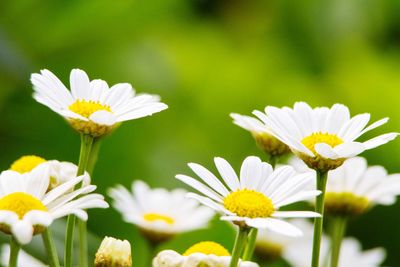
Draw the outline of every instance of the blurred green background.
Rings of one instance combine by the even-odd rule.
[[[185,163],[192,161],[200,163],[213,169],[212,158],[218,156],[226,157],[237,169],[246,155],[262,155],[257,149],[248,133],[231,123],[229,112],[250,114],[253,109],[261,109],[266,105],[292,105],[295,101],[304,100],[313,105],[329,105],[338,102],[348,105],[353,113],[371,112],[373,121],[388,116],[392,120],[366,137],[400,129],[399,99],[400,95],[400,0],[329,0],[325,1],[257,0],[189,0],[117,1],[99,0],[77,1],[1,0],[0,8],[0,167],[6,170],[13,160],[24,154],[37,154],[49,159],[67,160],[77,162],[80,139],[58,115],[33,100],[29,74],[46,67],[68,84],[69,70],[77,67],[86,70],[91,78],[101,78],[110,83],[131,82],[137,91],[159,94],[170,109],[150,117],[125,123],[115,132],[104,140],[93,180],[103,194],[108,187],[119,183],[129,186],[134,179],[144,179],[152,186],[172,188],[183,185],[174,179],[176,173],[191,173]],[[365,248],[383,246],[389,251],[385,265],[398,266],[400,261],[400,203],[389,207],[376,207],[365,216],[351,223],[349,233],[362,241]],[[109,235],[130,240],[133,250],[134,266],[150,266],[144,262],[149,249],[136,228],[123,222],[117,212],[110,209],[90,211],[89,228],[97,236]],[[212,229],[182,235],[164,246],[181,251],[193,243],[204,238],[221,242],[230,248],[233,237],[233,230],[216,219]],[[364,154],[371,164],[382,164],[391,172],[400,172],[398,156],[400,152],[400,140],[395,141]],[[91,253],[97,249],[100,239],[93,238]],[[37,245],[28,249],[43,258]]]

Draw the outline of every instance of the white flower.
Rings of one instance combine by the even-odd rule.
[[[74,214],[82,220],[87,220],[87,214],[85,209],[92,208],[106,208],[108,205],[100,194],[89,194],[97,188],[91,185],[69,192],[75,186],[84,180],[84,175],[74,178],[50,191],[46,192],[49,186],[49,169],[45,166],[39,167],[28,173],[22,174],[11,170],[3,171],[0,175],[0,230],[8,234],[12,234],[22,245],[30,242],[34,234],[40,233],[56,219],[70,214]]]
[[[377,204],[384,205],[390,205],[394,204],[398,195],[400,195],[400,174],[393,174],[389,175],[383,166],[374,166],[368,167],[367,162],[364,158],[356,157],[355,158],[347,159],[342,166],[330,172],[327,186],[325,204],[326,212],[333,215],[357,215],[361,214],[368,208]]]
[[[168,238],[176,234],[201,228],[206,227],[210,219],[214,216],[214,212],[210,209],[198,205],[197,201],[185,199],[186,191],[181,189],[177,189],[170,191],[160,188],[150,189],[147,184],[141,181],[135,181],[132,185],[132,193],[120,185],[110,189],[109,194],[113,199],[113,206],[122,214],[124,221],[137,225],[144,233],[148,238],[160,241]]]
[[[42,162],[43,165],[48,166],[49,170],[50,180],[49,189],[52,189],[76,177],[78,166],[70,162],[63,161],[61,162],[57,160],[50,160],[43,163]],[[83,184],[85,185],[89,185],[90,183],[90,178],[89,174],[84,176]]]
[[[314,175],[310,173],[301,174],[297,174],[292,167],[288,166],[280,167],[274,170],[269,164],[261,161],[258,157],[250,156],[245,159],[240,170],[240,180],[227,160],[220,158],[215,158],[215,164],[220,174],[226,185],[225,185],[213,174],[202,166],[191,162],[189,166],[200,178],[204,183],[199,182],[195,179],[185,175],[177,175],[176,178],[192,187],[206,196],[205,197],[194,193],[189,193],[188,196],[197,200],[203,204],[212,208],[224,214],[221,219],[231,221],[240,225],[245,225],[256,228],[267,228],[274,231],[289,235],[297,236],[301,235],[301,231],[289,223],[285,222],[280,218],[301,217],[319,217],[320,215],[316,213],[308,211],[279,211],[280,207],[293,203],[315,197],[320,191],[308,189],[315,179]]]
[[[338,267],[353,267],[357,266],[368,267],[378,267],[383,261],[385,257],[385,253],[384,249],[380,248],[371,249],[366,251],[363,251],[358,241],[353,238],[345,238],[342,242],[339,263]],[[282,256],[294,267],[309,267],[311,264],[312,247],[313,227],[311,223],[304,221],[297,221],[292,223],[294,223],[303,230],[304,236],[293,240],[289,245],[287,245]],[[325,236],[322,237],[321,252],[321,262],[328,262],[329,246],[329,239]]]
[[[41,157],[34,155],[25,155],[14,161],[10,167],[10,170],[18,172],[24,174],[32,171],[36,168],[40,168],[46,166],[49,170],[50,182],[48,190],[52,189],[76,177],[78,166],[70,162],[61,162],[57,160],[47,160]],[[85,178],[83,182],[84,185],[90,185],[90,176],[85,174]]]
[[[165,250],[160,252],[153,260],[153,267],[200,267],[204,266],[213,267],[228,267],[230,263],[231,257],[228,251],[224,247],[217,243],[209,241],[204,241],[194,245],[190,248],[182,255],[172,250]],[[258,267],[257,263],[246,261],[239,261],[238,267]]]
[[[270,130],[264,123],[259,120],[255,118],[234,113],[231,113],[230,116],[234,119],[233,123],[250,132],[256,141],[259,148],[273,156],[279,156],[284,154],[290,151],[287,145],[286,145],[280,141],[272,135]]]
[[[48,267],[48,265],[46,265],[37,259],[33,257],[27,253],[23,250],[20,250],[18,254],[18,258],[17,265],[19,267]],[[8,266],[9,259],[10,255],[10,247],[8,244],[4,244],[1,249],[1,262],[2,266]]]
[[[90,81],[87,75],[84,71],[77,69],[72,69],[70,76],[70,81],[71,91],[69,91],[57,77],[51,72],[47,70],[42,70],[40,74],[32,74],[31,79],[34,90],[34,98],[39,102],[47,106],[55,112],[62,116],[78,131],[85,134],[89,134],[95,137],[103,135],[109,132],[121,122],[148,116],[161,111],[167,108],[166,104],[159,102],[159,97],[154,95],[143,94],[135,96],[135,92],[130,84],[126,83],[120,83],[115,85],[110,88],[106,82],[102,80],[94,80]]]
[[[268,106],[265,109],[265,113],[258,111],[252,112],[270,128],[274,136],[286,144],[313,169],[326,170],[333,169],[341,165],[344,159],[355,156],[366,150],[374,148],[384,144],[394,139],[399,134],[395,133],[384,134],[364,142],[354,141],[367,132],[386,123],[388,118],[382,119],[366,127],[370,119],[370,114],[366,113],[357,115],[351,118],[348,108],[341,104],[335,104],[330,108],[324,107],[320,107],[312,109],[309,105],[303,102],[296,102],[293,109],[287,107],[279,108]]]
[[[130,243],[126,240],[121,240],[106,236],[103,240],[96,254],[95,259],[95,267],[131,267],[132,265],[131,248]]]

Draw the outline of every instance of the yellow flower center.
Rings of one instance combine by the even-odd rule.
[[[361,215],[369,206],[369,201],[366,197],[358,196],[350,192],[327,192],[325,198],[325,211],[327,214],[339,216],[354,216]]]
[[[246,189],[243,189],[230,193],[224,200],[224,207],[228,210],[237,215],[241,217],[257,218],[261,217],[262,218],[269,217],[274,211],[274,207],[272,201],[262,193],[252,190]]]
[[[100,104],[100,102],[98,101],[94,101],[88,100],[90,101],[82,100],[78,100],[69,106],[70,110],[84,117],[89,118],[91,114],[92,114],[97,111],[101,110],[105,110],[106,111],[111,112],[111,110],[109,106]]]
[[[305,146],[316,155],[318,154],[314,148],[315,144],[322,143],[323,143],[327,144],[333,148],[334,147],[343,143],[343,140],[336,135],[334,134],[324,133],[320,132],[316,132],[302,139],[301,143]]]
[[[21,220],[27,212],[34,210],[47,211],[47,209],[40,200],[29,194],[21,192],[16,192],[7,195],[0,199],[0,210],[6,210],[14,212],[18,215]]]
[[[17,160],[13,162],[10,168],[11,170],[16,171],[20,173],[25,173],[30,171],[40,164],[46,162],[46,160],[40,157],[33,155],[26,155],[28,156],[23,156]]]
[[[171,225],[174,224],[174,219],[168,216],[160,214],[154,213],[148,213],[143,216],[143,217],[145,220],[150,222],[157,221],[164,221],[166,223]]]
[[[209,241],[204,241],[202,242],[197,243],[188,249],[187,249],[183,255],[184,256],[188,256],[195,253],[200,253],[208,255],[212,254],[218,256],[230,256],[230,254],[227,249],[226,249],[221,245],[215,242]]]

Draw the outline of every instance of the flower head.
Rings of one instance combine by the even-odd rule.
[[[72,69],[70,77],[70,82],[71,90],[68,90],[58,78],[51,72],[47,70],[42,70],[40,74],[36,73],[31,75],[31,79],[34,90],[34,98],[65,118],[74,129],[81,133],[97,137],[107,134],[124,121],[131,120],[151,115],[167,108],[166,104],[159,102],[159,96],[144,94],[136,95],[131,85],[127,83],[116,84],[110,88],[106,82],[102,80],[94,80],[90,81],[87,75],[84,71],[77,69]]]
[[[273,156],[279,156],[290,152],[290,148],[272,135],[268,127],[261,121],[253,117],[241,115],[239,114],[233,113],[229,115],[234,119],[233,123],[250,132],[255,140],[259,148],[264,151]]]
[[[192,187],[204,195],[204,196],[189,192],[188,196],[197,200],[203,204],[224,214],[221,219],[231,221],[241,226],[245,226],[257,228],[267,228],[284,234],[296,236],[301,235],[301,231],[295,227],[280,218],[299,217],[319,217],[320,215],[316,213],[307,211],[278,211],[283,206],[314,197],[321,192],[311,188],[315,179],[312,173],[297,174],[292,167],[288,166],[281,167],[273,170],[270,164],[261,161],[258,157],[250,156],[245,159],[240,170],[240,180],[237,176],[230,164],[225,160],[221,158],[215,158],[215,164],[220,174],[226,185],[225,185],[213,174],[202,166],[191,162],[189,166],[200,178],[205,183],[202,183],[191,177],[184,175],[177,175],[176,178]]]
[[[131,248],[130,243],[126,240],[122,240],[116,239],[112,237],[105,237],[102,242],[96,254],[94,266],[97,267],[131,267],[132,265]]]
[[[339,167],[346,158],[354,157],[366,150],[374,148],[384,144],[394,139],[399,134],[395,133],[384,134],[364,142],[354,141],[365,133],[386,123],[388,119],[384,118],[366,127],[370,119],[370,114],[366,113],[357,115],[351,118],[348,108],[341,104],[335,104],[330,108],[324,107],[320,107],[312,109],[309,105],[303,102],[296,102],[293,108],[284,107],[280,108],[268,106],[265,109],[265,113],[258,111],[252,112],[269,127],[273,135],[291,148],[294,153],[298,156],[311,168],[322,171],[327,171]]]
[[[42,167],[46,166],[49,171],[50,181],[48,191],[76,177],[78,167],[74,164],[70,162],[65,161],[61,162],[57,160],[47,160],[41,157],[34,155],[27,155],[21,157],[12,163],[10,170],[18,172],[24,174],[32,171],[36,168]],[[88,186],[90,183],[90,176],[85,174],[83,184]]]
[[[89,194],[97,188],[91,185],[72,191],[71,190],[76,185],[84,180],[84,176],[77,177],[47,192],[50,182],[49,177],[49,169],[45,166],[36,168],[29,173],[21,174],[12,170],[4,171],[0,174],[0,231],[8,234],[12,234],[22,245],[30,242],[33,235],[40,233],[56,219],[70,214],[74,214],[82,220],[87,220],[87,214],[84,210],[90,208],[106,208],[108,205],[100,194]]]
[[[198,205],[197,201],[185,199],[186,191],[181,189],[177,189],[170,191],[160,188],[150,189],[147,184],[141,181],[135,181],[132,185],[132,193],[120,185],[109,190],[109,195],[114,199],[113,206],[122,214],[124,221],[137,225],[146,237],[155,242],[162,241],[168,239],[176,234],[193,230],[205,227],[214,215],[213,210]]]
[[[204,241],[194,245],[186,250],[182,255],[172,250],[165,250],[160,252],[153,260],[153,267],[201,267],[205,266],[212,267],[228,267],[231,259],[229,252],[221,245],[215,242],[209,241]],[[237,267],[258,267],[258,264],[252,262],[246,261],[240,261]]]
[[[376,248],[365,251],[363,251],[359,242],[353,238],[345,238],[342,242],[339,262],[338,267],[353,267],[357,266],[368,267],[380,267],[385,257],[385,252],[383,248]],[[293,223],[303,230],[304,234],[302,237],[294,239],[284,247],[283,258],[287,261],[294,267],[309,267],[311,264],[312,244],[313,228],[312,224],[306,221],[297,220]],[[327,262],[329,255],[330,240],[325,236],[323,234],[321,249],[322,262]]]
[[[394,204],[398,195],[400,195],[400,174],[393,174],[389,175],[383,166],[374,166],[368,167],[367,162],[363,157],[356,157],[355,158],[347,159],[342,166],[330,172],[328,181],[325,199],[325,210],[327,214],[343,216],[351,216],[363,214],[369,208],[375,205],[390,205]]]

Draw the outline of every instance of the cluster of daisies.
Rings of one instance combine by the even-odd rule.
[[[264,159],[254,156],[246,157],[238,170],[222,157],[214,157],[215,168],[210,170],[197,163],[189,163],[192,174],[178,174],[175,178],[193,189],[194,193],[179,189],[150,188],[144,181],[134,181],[130,190],[119,184],[107,191],[114,208],[120,212],[124,221],[136,225],[155,253],[149,261],[153,267],[238,267],[254,267],[283,260],[292,267],[349,266],[378,267],[386,257],[383,248],[364,250],[356,239],[346,236],[346,226],[351,218],[360,216],[376,205],[392,205],[400,193],[400,174],[389,174],[382,166],[369,166],[365,159],[357,156],[364,151],[384,144],[396,138],[397,133],[384,134],[363,142],[355,141],[363,134],[386,123],[386,118],[368,125],[370,114],[361,114],[351,117],[347,107],[338,103],[329,107],[312,108],[304,102],[297,102],[293,108],[267,106],[263,112],[255,109],[252,116],[231,114],[234,123],[250,132],[259,148],[266,153]],[[108,135],[123,122],[151,115],[167,108],[157,95],[137,94],[129,83],[122,83],[109,87],[104,80],[90,80],[84,71],[75,69],[70,72],[70,90],[51,71],[45,70],[31,76],[35,99],[63,117],[69,125],[81,135],[79,164],[49,160],[33,155],[21,157],[0,174],[0,231],[10,236],[10,244],[2,247],[1,264],[12,267],[45,266],[57,267],[92,266],[88,257],[86,221],[88,217],[86,210],[92,208],[109,208],[103,196],[96,193],[95,178],[91,178],[103,136]],[[185,251],[159,250],[159,246],[183,233],[209,227],[210,221],[217,215],[237,232],[235,242],[226,248],[213,240],[204,240],[189,247]],[[132,267],[131,245],[128,241],[105,236],[94,258],[95,267]],[[54,220],[67,217],[64,252],[64,259],[60,258],[55,247],[50,227]],[[47,254],[47,263],[42,263],[19,248],[29,243],[34,235],[41,235]],[[324,223],[329,232],[323,232]],[[74,243],[75,236],[79,242]]]

